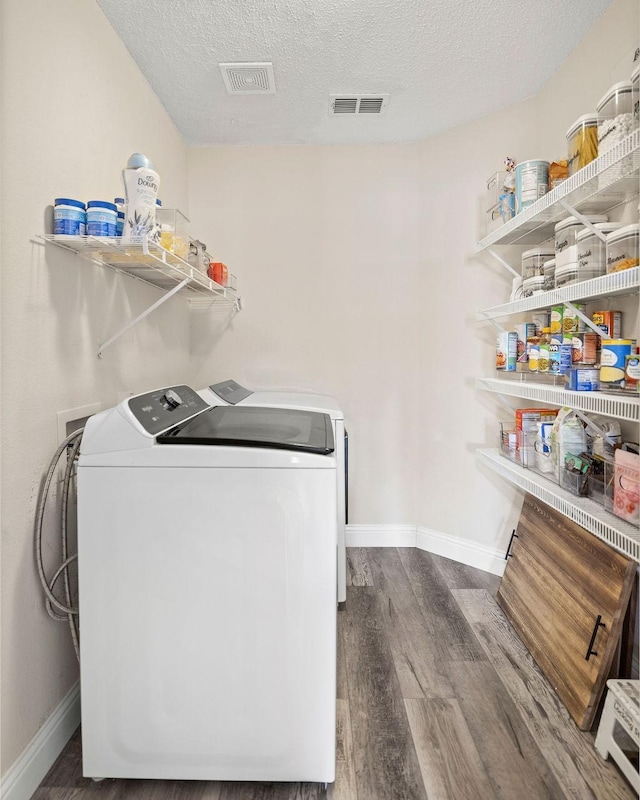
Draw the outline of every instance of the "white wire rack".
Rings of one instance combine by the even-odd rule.
[[[107,267],[164,290],[164,295],[110,338],[98,347],[98,356],[102,356],[105,349],[177,292],[183,292],[192,306],[209,307],[213,304],[226,306],[235,311],[242,309],[241,297],[236,293],[236,275],[229,275],[228,286],[223,286],[209,279],[207,275],[179,257],[155,243],[144,241],[140,243],[122,243],[119,237],[66,236],[57,235],[38,235],[44,242],[63,248],[99,265]]]
[[[608,151],[587,165],[512,219],[477,243],[475,252],[480,252],[495,245],[539,243],[553,236],[555,223],[572,212],[566,207],[580,208],[583,214],[602,213],[637,196],[639,191],[638,173],[640,169],[640,128]]]
[[[589,392],[568,391],[561,386],[547,385],[519,380],[522,374],[517,373],[513,380],[496,378],[477,378],[476,383],[477,388],[504,396],[512,396],[546,404],[562,406],[633,422],[640,422],[640,397],[636,395],[625,395],[621,393]]]
[[[517,313],[547,308],[551,306],[566,302],[580,301],[587,302],[598,298],[637,293],[640,286],[640,267],[635,267],[630,269],[620,271],[531,296],[520,300],[507,303],[477,312],[476,317],[477,321],[496,319]]]
[[[529,493],[575,522],[600,539],[606,542],[620,552],[640,562],[640,531],[637,527],[609,513],[600,505],[592,500],[575,496],[543,477],[512,462],[501,454],[497,449],[481,449],[476,452],[477,459],[514,485]]]

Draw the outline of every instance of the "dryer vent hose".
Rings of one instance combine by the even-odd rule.
[[[78,608],[73,606],[71,594],[70,567],[77,559],[77,552],[69,556],[68,505],[74,483],[73,479],[84,428],[73,432],[60,444],[50,463],[39,495],[35,524],[35,553],[39,577],[45,594],[45,605],[48,613],[55,621],[67,621],[70,627],[76,658],[80,659],[79,643]],[[47,579],[44,568],[42,546],[44,513],[52,482],[56,473],[58,462],[64,453],[67,459],[62,486],[61,505],[61,563],[51,579]],[[62,602],[54,593],[54,587],[61,575],[63,577],[64,597]]]

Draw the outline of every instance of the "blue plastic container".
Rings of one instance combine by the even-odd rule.
[[[86,229],[86,212],[84,202],[78,200],[67,198],[56,198],[54,201],[54,226],[53,233],[56,235],[85,235]]]
[[[89,236],[106,237],[116,236],[117,223],[117,209],[116,204],[104,201],[95,200],[87,202],[87,233]]]

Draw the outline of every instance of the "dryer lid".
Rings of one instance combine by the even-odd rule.
[[[335,450],[331,421],[327,414],[303,410],[230,405],[212,407],[157,437],[156,441],[160,444],[205,445],[221,445],[243,447],[273,448],[327,455]]]

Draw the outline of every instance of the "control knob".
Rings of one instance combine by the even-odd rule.
[[[165,401],[170,409],[176,408],[182,404],[182,399],[178,393],[171,389],[165,393]]]

